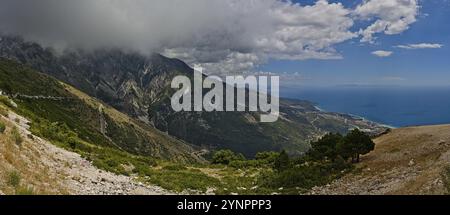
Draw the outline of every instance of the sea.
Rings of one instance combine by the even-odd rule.
[[[422,125],[450,124],[450,87],[427,87],[393,86],[334,86],[332,87],[284,87],[280,88],[280,96],[283,97],[311,101],[319,108],[325,111],[334,112],[345,113],[362,117],[375,122],[393,127],[400,127]]]

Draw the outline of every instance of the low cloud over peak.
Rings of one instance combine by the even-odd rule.
[[[32,1],[28,0],[0,0],[0,32],[21,35],[26,39],[38,42],[43,45],[63,49],[72,47],[89,49],[112,47],[138,51],[145,53],[158,52],[173,57],[177,57],[191,64],[199,64],[205,67],[207,73],[222,73],[248,71],[270,59],[298,60],[313,59],[341,59],[341,55],[333,46],[358,37],[363,41],[374,41],[376,34],[398,34],[408,29],[410,24],[415,23],[419,8],[417,0],[363,0],[353,8],[345,6],[341,3],[333,3],[326,0],[319,0],[312,4],[302,4],[278,0],[260,0],[256,1],[238,0],[85,0],[70,1],[50,0]],[[368,26],[358,32],[353,31],[354,23],[360,20],[369,20]]]

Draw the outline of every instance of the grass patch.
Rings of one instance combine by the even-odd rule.
[[[6,125],[2,122],[0,122],[0,133],[4,133],[4,132],[6,129]]]
[[[15,189],[15,194],[18,195],[34,195],[36,194],[33,188],[34,187],[28,186],[20,186]]]
[[[151,170],[146,173],[148,177],[147,182],[157,185],[169,190],[180,192],[186,190],[193,190],[205,192],[209,188],[221,186],[221,182],[217,179],[209,176],[205,174],[198,170],[193,169],[176,171],[174,170],[160,169],[162,170]]]
[[[8,116],[8,109],[0,105],[0,115],[4,116]]]
[[[1,103],[7,106],[7,107],[14,108],[14,106],[11,101],[7,96],[0,95],[0,103]]]
[[[8,173],[7,179],[7,183],[8,185],[13,187],[16,188],[20,185],[21,180],[21,176],[19,172],[15,171],[12,171]]]
[[[12,131],[11,132],[11,137],[13,142],[18,145],[21,145],[23,141],[23,139],[20,133],[17,128],[18,127],[13,127]]]

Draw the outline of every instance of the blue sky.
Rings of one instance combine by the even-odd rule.
[[[300,85],[336,85],[347,84],[370,85],[385,85],[444,86],[450,86],[450,0],[421,0],[420,5],[420,13],[417,17],[417,21],[409,26],[409,29],[399,34],[394,35],[378,34],[375,43],[361,43],[358,37],[333,46],[344,58],[335,60],[297,60],[293,61],[287,60],[270,60],[268,64],[260,66],[258,70],[280,73],[297,74],[301,77],[293,83],[285,81],[285,85],[295,84]],[[441,44],[442,48],[428,49],[402,49],[394,46],[409,44],[421,44],[419,43]],[[392,51],[392,55],[388,57],[378,57],[370,53],[378,50]],[[352,7],[359,1],[343,1],[346,7]],[[354,27],[356,30],[365,24],[357,22]],[[298,1],[302,4],[309,4],[316,1]]]

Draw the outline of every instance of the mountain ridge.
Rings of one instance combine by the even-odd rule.
[[[291,154],[302,154],[309,149],[309,142],[328,132],[346,133],[351,129],[357,127],[373,133],[381,133],[384,128],[372,122],[358,119],[344,114],[323,112],[318,110],[308,102],[304,101],[281,99],[280,104],[280,118],[277,122],[269,124],[254,122],[259,113],[243,112],[175,112],[171,109],[170,102],[171,92],[175,91],[170,88],[171,79],[178,74],[192,75],[193,70],[188,65],[177,59],[170,59],[158,54],[154,54],[148,57],[132,52],[128,53],[118,50],[100,50],[89,52],[79,51],[75,52],[67,51],[61,55],[56,55],[49,49],[45,49],[35,43],[25,41],[19,37],[2,37],[0,44],[0,56],[17,61],[57,78],[74,86],[89,95],[99,99],[132,117],[184,141],[208,150],[225,149],[231,149],[250,157],[261,151],[279,151],[286,148]]]
[[[185,142],[178,140],[156,129],[141,123],[97,100],[88,96],[80,91],[45,74],[36,71],[10,60],[4,60],[0,58],[0,87],[4,92],[14,98],[20,111],[32,120],[32,130],[38,133],[46,132],[54,123],[58,123],[56,129],[67,126],[76,133],[80,140],[102,146],[115,148],[137,154],[161,158],[177,160],[203,160],[191,155],[195,150]],[[57,138],[51,132],[46,136]]]

